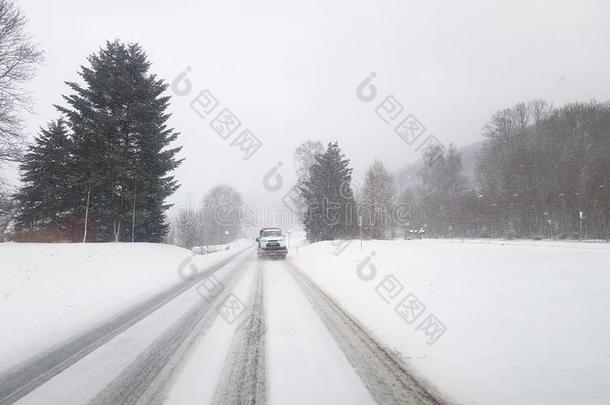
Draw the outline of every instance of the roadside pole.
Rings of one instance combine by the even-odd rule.
[[[360,250],[362,253],[363,249],[363,230],[362,217],[360,214],[358,218],[358,222],[360,229]]]

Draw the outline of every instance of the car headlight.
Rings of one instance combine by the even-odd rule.
[[[263,238],[260,240],[262,244],[266,244],[267,243],[267,239],[265,238]]]

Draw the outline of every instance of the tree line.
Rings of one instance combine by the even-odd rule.
[[[542,100],[535,100],[498,111],[490,119],[483,131],[484,140],[478,154],[474,180],[463,175],[460,153],[455,146],[432,146],[423,152],[423,166],[418,174],[419,184],[398,190],[395,179],[380,161],[374,161],[367,171],[358,196],[352,189],[352,169],[336,143],[330,143],[324,151],[320,142],[308,141],[297,148],[295,159],[301,202],[297,206],[309,239],[313,241],[355,237],[361,232],[365,238],[381,239],[408,235],[410,231],[422,229],[430,237],[490,237],[538,239],[547,238],[583,238],[610,239],[610,107],[596,102],[571,103],[557,109]]]
[[[22,184],[15,192],[0,179],[0,235],[10,231],[13,239],[24,241],[172,241],[183,246],[222,243],[239,232],[241,196],[228,186],[217,186],[208,193],[199,208],[186,207],[176,210],[171,225],[167,220],[165,199],[179,187],[171,172],[182,162],[177,156],[181,148],[171,146],[179,134],[169,126],[167,83],[149,71],[151,64],[140,45],[109,41],[79,69],[80,82],[66,82],[69,92],[57,108],[58,118],[41,128],[32,145],[26,147],[20,113],[32,107],[24,86],[33,76],[44,55],[25,31],[26,19],[13,1],[0,0],[0,167],[8,162],[20,162]],[[406,236],[413,230],[421,230],[431,237],[578,238],[610,239],[610,110],[607,105],[594,102],[568,104],[558,108],[538,99],[500,110],[490,118],[483,131],[484,140],[478,155],[474,179],[464,176],[461,156],[456,146],[433,146],[425,150],[417,184],[405,187],[378,161],[373,161],[359,187],[353,179],[350,163],[337,143],[305,142],[296,149],[297,191],[294,208],[312,241],[362,236],[378,239]]]

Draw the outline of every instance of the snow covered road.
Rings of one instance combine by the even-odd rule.
[[[437,404],[442,403],[411,375],[405,365],[343,310],[341,306],[299,271],[283,261],[257,260],[250,248],[246,251],[218,262],[193,279],[154,295],[90,330],[80,333],[63,343],[19,364],[0,374],[0,404],[18,403],[23,404],[57,403],[68,404],[154,404],[158,403],[271,404],[349,403],[354,404],[387,403]]]
[[[113,317],[105,322],[92,328],[13,367],[0,375],[0,404],[13,402],[32,391],[82,358],[149,315],[162,306],[175,298],[204,278],[219,269],[235,257],[231,256],[215,265],[192,279],[161,292]]]
[[[419,241],[366,241],[361,252],[359,243],[323,242],[292,249],[287,261],[257,260],[251,248],[237,254],[227,251],[208,256],[193,256],[189,251],[162,245],[90,244],[66,245],[6,244],[0,250],[0,403],[42,404],[239,403],[295,404],[448,403],[448,399],[462,404],[607,404],[610,399],[610,342],[607,337],[610,321],[605,309],[610,305],[610,244],[601,243],[423,240]],[[432,314],[447,328],[427,328]],[[200,275],[185,282],[179,279],[192,270]]]
[[[290,272],[303,292],[312,304],[348,360],[378,403],[397,404],[441,404],[429,387],[426,387],[413,376],[398,354],[392,352],[380,342],[373,337],[351,314],[347,313],[341,305],[318,286],[300,270],[290,264]]]

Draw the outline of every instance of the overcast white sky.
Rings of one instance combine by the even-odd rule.
[[[376,72],[375,84],[381,97],[392,94],[442,142],[463,145],[479,140],[481,128],[495,110],[537,97],[559,105],[571,101],[610,100],[610,7],[607,1],[471,1],[449,2],[397,0],[367,1],[270,0],[254,1],[56,1],[24,0],[18,2],[29,19],[28,29],[46,52],[46,61],[32,85],[36,114],[26,118],[30,134],[57,115],[51,104],[61,102],[61,94],[67,91],[64,80],[76,80],[78,67],[107,40],[138,41],[148,53],[154,73],[170,81],[188,65],[192,68],[189,76],[195,91],[207,88],[263,142],[263,146],[249,161],[243,161],[240,152],[219,137],[188,105],[193,96],[173,98],[171,125],[182,133],[179,139],[186,160],[176,173],[182,186],[173,200],[183,200],[186,193],[194,193],[197,197],[216,183],[228,183],[245,193],[247,199],[279,199],[291,182],[293,149],[305,139],[338,140],[346,155],[351,158],[358,178],[374,158],[381,158],[392,171],[416,160],[418,154],[375,115],[374,105],[361,102],[356,96],[356,87],[371,72]],[[262,177],[279,160],[287,184],[278,192],[263,193]]]

